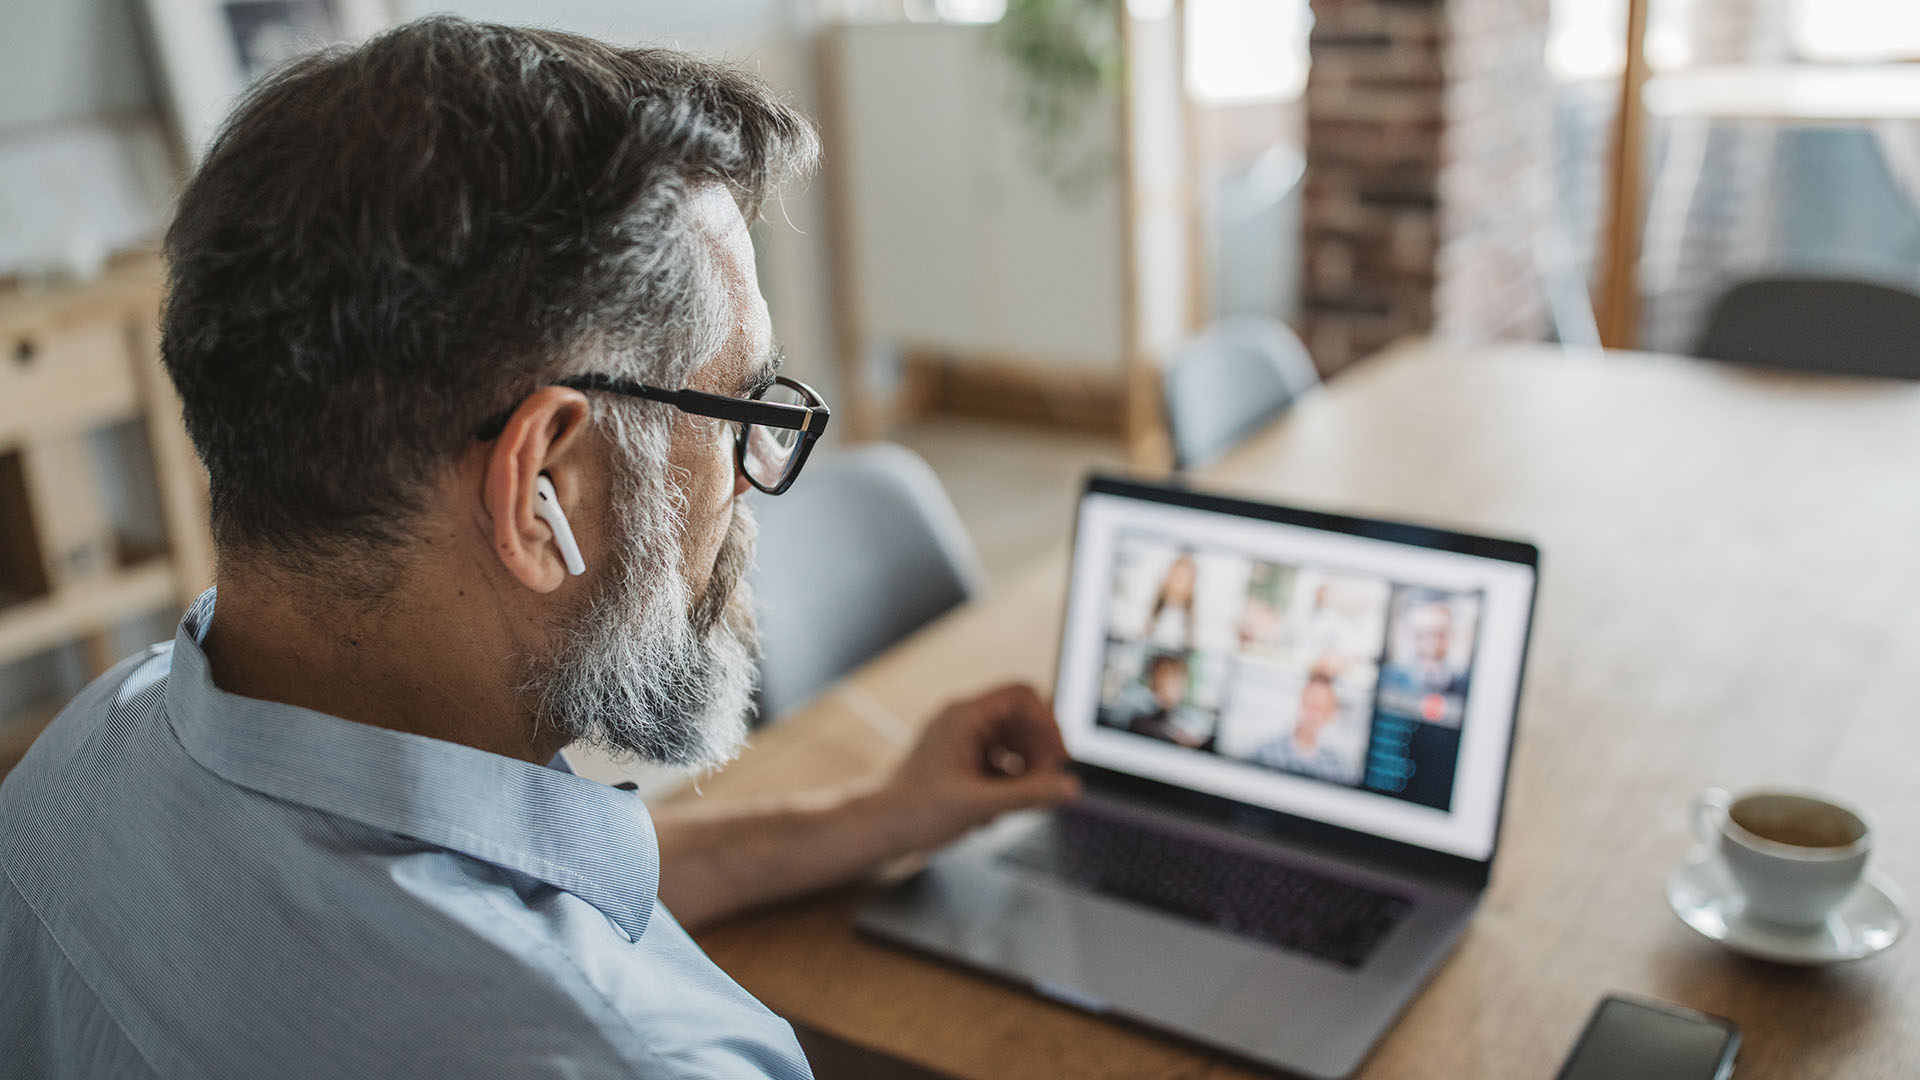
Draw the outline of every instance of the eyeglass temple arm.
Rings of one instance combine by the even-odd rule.
[[[825,430],[831,414],[824,402],[818,405],[795,405],[719,395],[691,389],[670,390],[630,380],[604,375],[580,375],[561,379],[555,384],[577,390],[609,392],[667,404],[688,413],[736,422],[795,430],[815,439]],[[484,440],[497,437],[512,414],[510,409],[482,424],[475,436]],[[813,400],[820,401],[818,394],[795,380],[781,378],[782,382],[793,384]]]

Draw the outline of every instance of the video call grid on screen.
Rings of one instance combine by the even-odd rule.
[[[1531,567],[1499,560],[1095,492],[1083,499],[1056,704],[1070,750],[1078,760],[1474,859],[1490,856],[1533,583]]]
[[[1287,566],[1161,532],[1123,530],[1116,545],[1116,566],[1102,621],[1107,637],[1096,723],[1306,777],[1448,810],[1482,600],[1481,591],[1450,592],[1395,583],[1357,566]],[[1434,663],[1417,663],[1420,640],[1438,643]]]

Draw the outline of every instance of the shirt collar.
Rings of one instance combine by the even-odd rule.
[[[168,718],[190,757],[228,781],[254,791],[419,840],[542,880],[593,905],[636,941],[646,929],[657,895],[659,853],[650,817],[639,797],[572,774],[432,738],[364,725],[308,709],[233,695],[214,686],[201,644],[212,619],[216,592],[210,588],[190,608],[176,633],[165,699]]]

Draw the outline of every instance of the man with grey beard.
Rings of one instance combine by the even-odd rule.
[[[666,50],[623,50],[564,34],[433,19],[284,67],[247,96],[184,194],[166,242],[171,274],[162,351],[209,478],[219,571],[172,641],[119,664],[71,703],[0,788],[0,1066],[7,1076],[222,1077],[512,1076],[804,1077],[809,1071],[790,1029],[715,968],[681,927],[850,879],[891,857],[940,845],[1006,810],[1074,798],[1057,729],[1032,690],[1008,687],[944,710],[895,772],[841,789],[747,807],[661,811],[567,771],[556,752],[577,743],[697,770],[727,761],[746,733],[756,642],[744,575],[755,542],[746,491],[777,496],[795,481],[830,414],[812,390],[780,374],[747,229],[762,203],[813,165],[817,142],[807,121],[752,77]]]

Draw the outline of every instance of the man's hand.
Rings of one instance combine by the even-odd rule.
[[[920,850],[940,846],[1006,811],[1057,805],[1079,797],[1080,782],[1065,769],[1069,759],[1052,713],[1031,686],[1010,685],[947,707],[931,720],[912,751],[870,801],[885,816],[906,848]]]
[[[1009,686],[945,708],[930,723],[907,758],[885,779],[864,779],[843,788],[717,805],[688,801],[657,807],[653,815],[661,862],[659,894],[685,926],[699,926],[749,908],[843,883],[896,857],[940,846],[1008,810],[1055,805],[1079,796],[1079,782],[1064,770],[1068,758],[1052,715],[1031,687]]]

